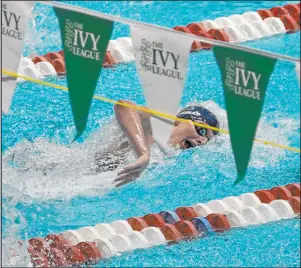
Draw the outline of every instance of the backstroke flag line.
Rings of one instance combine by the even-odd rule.
[[[104,60],[107,46],[110,39],[114,24],[111,21],[64,9],[54,8],[56,14],[59,20],[61,35],[65,58],[67,82],[69,91],[69,96],[72,108],[73,115],[77,131],[76,139],[82,134],[85,129],[92,100],[97,84]]]
[[[249,161],[258,122],[260,117],[264,102],[266,90],[271,75],[275,67],[276,60],[258,55],[245,52],[229,48],[214,46],[213,50],[221,72],[228,119],[231,142],[236,164],[238,175],[235,184],[239,182],[245,177]]]
[[[2,29],[2,67],[14,73],[18,73],[18,70],[22,53],[23,46],[26,28],[31,14],[32,9],[35,3],[34,1],[1,1]],[[2,110],[5,114],[8,112],[11,102],[16,85],[16,80],[17,78],[6,75],[2,73]]]
[[[193,41],[191,37],[179,36],[174,33],[152,28],[145,26],[131,25],[131,33],[137,69],[147,103],[148,108],[157,110],[168,114],[175,115],[179,109],[186,77],[188,59],[191,47]],[[171,134],[173,126],[173,122],[166,119],[162,119],[155,117],[151,117],[151,122],[154,139],[163,152],[166,152],[166,146]]]

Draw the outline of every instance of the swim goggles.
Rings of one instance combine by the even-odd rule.
[[[205,137],[209,140],[204,144],[206,144],[210,143],[210,144],[214,142],[215,138],[214,134],[212,137],[209,137],[208,134],[208,129],[200,126],[195,126],[195,129],[200,136]]]

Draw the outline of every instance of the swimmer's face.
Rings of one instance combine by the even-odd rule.
[[[188,123],[180,122],[176,122],[171,135],[170,141],[169,141],[172,145],[177,146],[177,145],[183,150],[189,149],[190,148],[199,146],[204,145],[210,140],[214,137],[212,130],[204,128],[205,127],[194,126],[192,120]],[[209,125],[203,122],[198,122],[205,125]]]

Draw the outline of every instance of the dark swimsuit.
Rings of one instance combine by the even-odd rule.
[[[104,152],[106,153],[96,154],[95,156],[96,168],[96,172],[99,173],[108,171],[112,171],[116,169],[119,166],[126,163],[123,157],[109,152]]]

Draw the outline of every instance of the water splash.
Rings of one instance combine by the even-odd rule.
[[[100,161],[108,161],[105,159],[97,159],[99,155],[103,156],[104,152],[113,151],[122,144],[127,143],[127,139],[123,135],[116,122],[113,121],[98,132],[94,133],[83,144],[75,143],[68,146],[55,143],[43,138],[38,138],[31,142],[24,140],[6,152],[3,158],[3,175],[4,197],[19,195],[24,201],[34,197],[43,200],[55,198],[68,199],[78,195],[83,195],[100,196],[115,186],[114,180],[118,170],[110,171],[99,173],[98,169],[100,165],[105,165]],[[122,162],[119,168],[135,160],[136,156],[130,146],[122,151],[123,155],[112,154],[112,162]],[[163,156],[154,145],[153,150],[153,161],[156,161]]]
[[[16,208],[17,203],[21,200],[20,193],[19,195],[16,191],[14,195],[6,199],[6,202],[3,202],[2,209],[3,214],[2,217],[2,223],[7,220],[9,223],[8,227],[5,233],[1,236],[3,240],[2,243],[2,257],[3,255],[2,263],[3,267],[32,267],[32,266],[29,260],[30,259],[29,254],[27,250],[27,243],[24,241],[21,242],[19,231],[23,229],[27,228],[27,223],[20,210]]]
[[[19,195],[23,201],[35,198],[46,200],[56,198],[68,199],[78,195],[99,196],[104,194],[115,186],[114,180],[118,170],[99,173],[99,161],[97,157],[109,151],[114,151],[118,147],[128,143],[115,120],[93,133],[83,144],[75,143],[68,146],[51,142],[44,138],[38,138],[31,142],[24,140],[6,152],[3,158],[3,177],[4,197]],[[264,117],[259,123],[256,137],[283,144],[289,144],[288,137],[297,131],[299,123],[292,119],[275,118],[274,122],[278,127],[266,123]],[[215,164],[223,175],[230,176],[235,168],[229,136],[223,134],[216,138],[215,143],[196,149],[204,153],[215,153],[226,156],[227,162],[219,161]],[[251,160],[249,166],[257,168],[276,165],[287,155],[284,150],[254,142]],[[136,156],[131,147],[127,145],[120,155],[115,155],[109,160],[111,164],[122,162],[119,168],[135,160]],[[222,129],[228,129],[226,110],[221,109],[214,101],[208,101],[200,104],[216,113]],[[164,160],[164,156],[154,144],[152,148],[152,163],[166,164]],[[206,159],[198,159],[196,167],[201,167],[206,164]],[[177,155],[181,152],[177,150],[173,155]],[[70,131],[70,139],[74,132]]]

